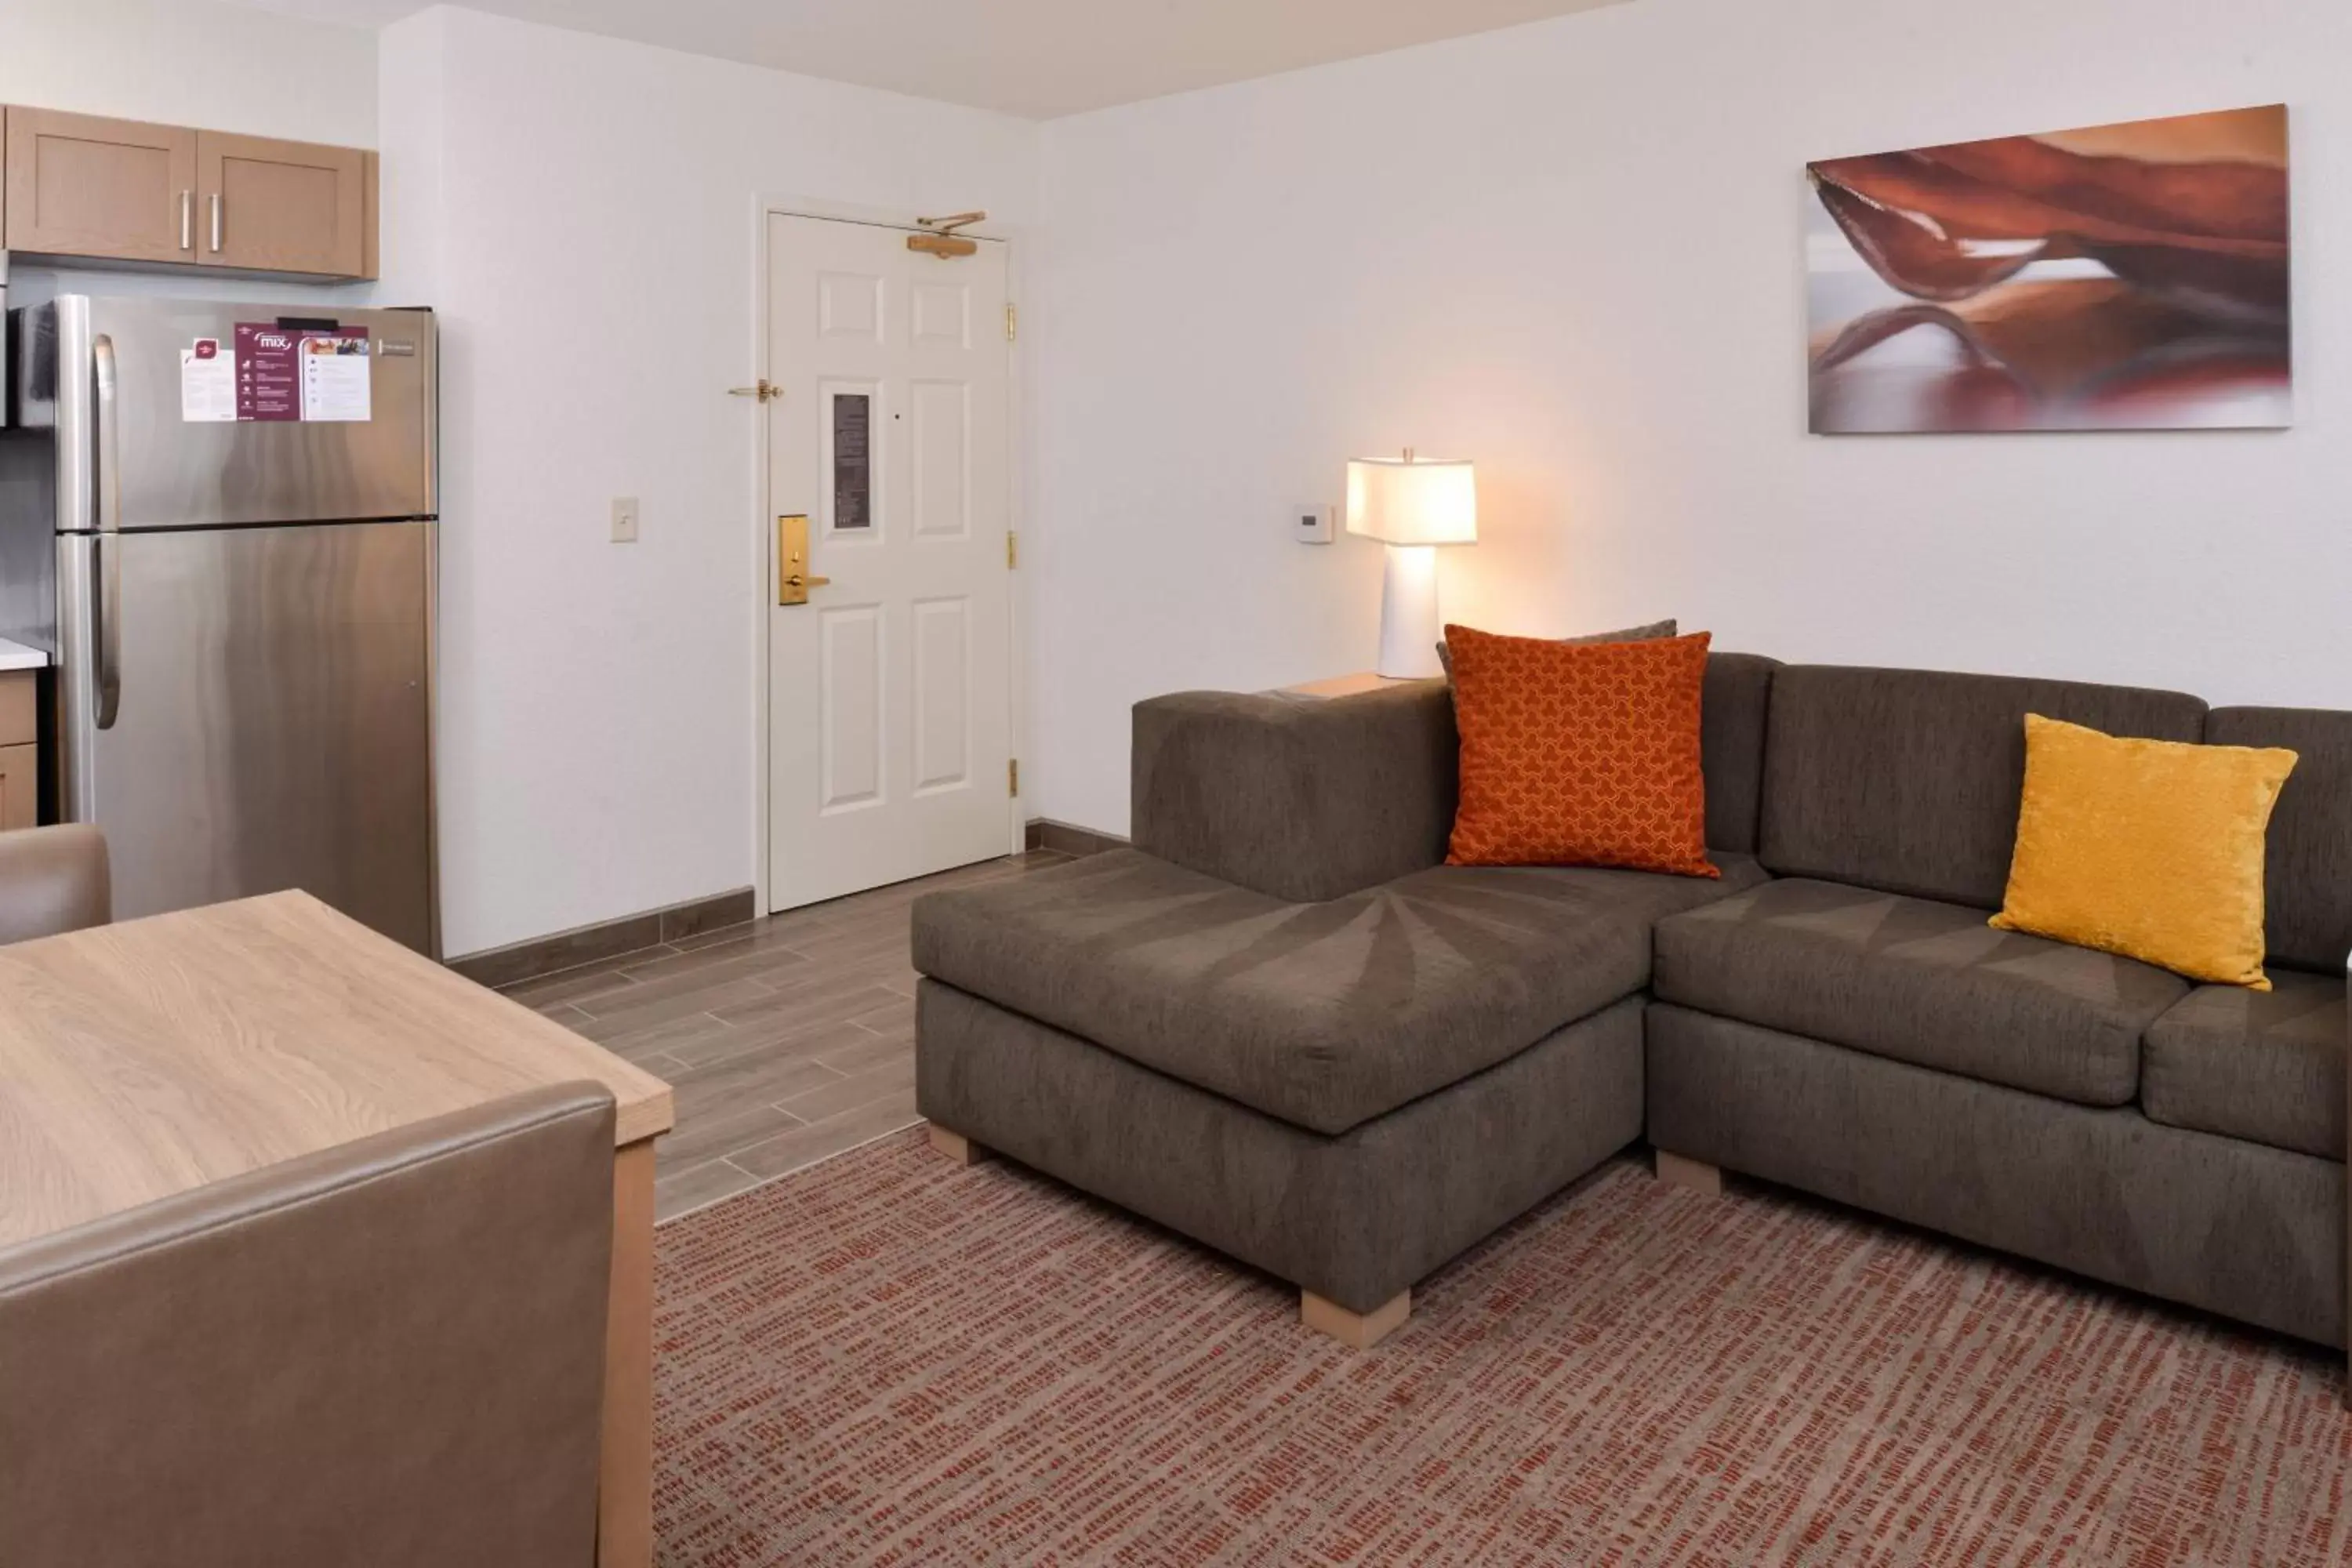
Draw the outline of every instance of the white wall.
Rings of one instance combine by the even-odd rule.
[[[372,32],[200,0],[0,0],[0,102],[360,147],[376,145],[377,88],[375,38]]]
[[[441,760],[445,940],[457,954],[743,885],[754,876],[755,412],[722,392],[755,374],[755,198],[762,193],[893,210],[983,205],[1022,231],[1031,505],[1023,520],[1030,694],[1024,790],[1036,813],[1114,831],[1126,827],[1127,705],[1181,686],[1257,688],[1365,667],[1374,646],[1380,551],[1360,540],[1310,550],[1286,536],[1295,502],[1337,500],[1344,458],[1407,445],[1480,460],[1484,542],[1447,559],[1450,613],[1506,630],[1568,631],[1675,615],[1735,646],[1795,658],[2023,670],[2186,687],[2214,699],[2352,705],[2340,632],[2352,588],[2352,455],[2344,395],[2352,301],[2332,286],[2352,246],[2352,8],[2296,0],[1981,0],[1962,24],[1923,0],[1659,0],[1037,126],[872,91],[440,7],[372,36],[194,0],[0,0],[0,100],[384,148],[386,301],[435,303],[446,328]],[[2295,109],[2299,427],[2281,434],[1818,439],[1804,435],[1801,168],[1808,158],[2280,99]],[[643,542],[604,542],[609,499],[642,498]]]
[[[1034,214],[1035,127],[1003,117],[442,7],[394,26],[383,37],[386,299],[430,302],[442,312],[444,408],[440,780],[445,945],[457,954],[746,885],[753,880],[757,727],[752,680],[759,534],[755,406],[725,392],[754,376],[756,203],[763,194],[913,213],[982,207],[1015,226]],[[607,542],[611,497],[641,499],[641,542]]]
[[[2179,686],[2218,700],[2352,706],[2352,6],[2304,0],[1981,0],[1963,11],[1921,0],[1643,0],[1628,7],[1047,123],[1042,141],[1046,231],[1029,274],[1036,396],[1034,502],[1024,549],[1033,607],[1031,780],[1043,815],[1115,832],[1127,826],[1128,704],[1186,686],[1252,689],[1369,667],[1375,645],[1380,548],[1363,540],[1309,549],[1284,536],[1291,502],[1339,499],[1343,458],[1409,445],[1480,462],[1483,542],[1447,560],[1448,614],[1501,630],[1564,633],[1675,615],[1728,646],[1795,659],[1912,664]],[[1816,438],[1806,436],[1801,221],[1808,159],[2281,100],[2294,107],[2298,427],[2289,434]]]

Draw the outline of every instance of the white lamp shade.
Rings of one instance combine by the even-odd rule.
[[[1347,531],[1396,545],[1455,544],[1475,542],[1476,511],[1474,468],[1470,460],[1350,459],[1348,465]]]

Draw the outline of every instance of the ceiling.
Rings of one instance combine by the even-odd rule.
[[[465,0],[474,9],[1040,120],[1517,25],[1621,0]],[[424,0],[244,0],[265,9],[374,28],[424,8]]]

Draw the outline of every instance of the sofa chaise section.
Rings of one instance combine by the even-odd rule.
[[[1363,1344],[1403,1318],[1413,1282],[1641,1136],[1643,1011],[1657,919],[1734,894],[1764,879],[1752,854],[1769,662],[1721,655],[1709,668],[1709,825],[1723,824],[1722,881],[1596,869],[1442,866],[1454,805],[1455,742],[1447,688],[1433,681],[1324,702],[1190,693],[1138,705],[1134,759],[1134,847],[1001,883],[926,896],[916,907],[918,1106],[950,1149],[992,1148],[1298,1284],[1308,1321]]]
[[[1640,1137],[1643,1119],[1642,1001],[1626,997],[1547,1036],[1498,1064],[1332,1137],[1251,1108],[931,978],[918,982],[917,1103],[933,1123],[1273,1274],[1307,1292],[1309,1321],[1363,1342],[1403,1318],[1414,1283]]]
[[[1130,850],[1108,852],[1024,878],[928,896],[914,927],[914,964],[919,972],[1164,1074],[1312,1131],[1335,1135],[1506,1060],[1560,1026],[1643,990],[1649,981],[1654,919],[1761,878],[1751,858],[1729,856],[1725,883],[1605,870],[1431,867],[1323,902],[1287,902]]]

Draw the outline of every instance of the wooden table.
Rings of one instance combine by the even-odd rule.
[[[1279,689],[1276,694],[1303,699],[1320,700],[1349,696],[1412,683],[1409,679],[1384,677],[1372,672],[1359,672]]]
[[[0,948],[0,1247],[43,1236],[282,1161],[546,1084],[593,1079],[616,1096],[615,1211],[599,1508],[599,1563],[638,1568],[651,1558],[651,1349],[654,1139],[673,1125],[669,1087],[568,1030],[361,926],[304,893],[286,892]]]

